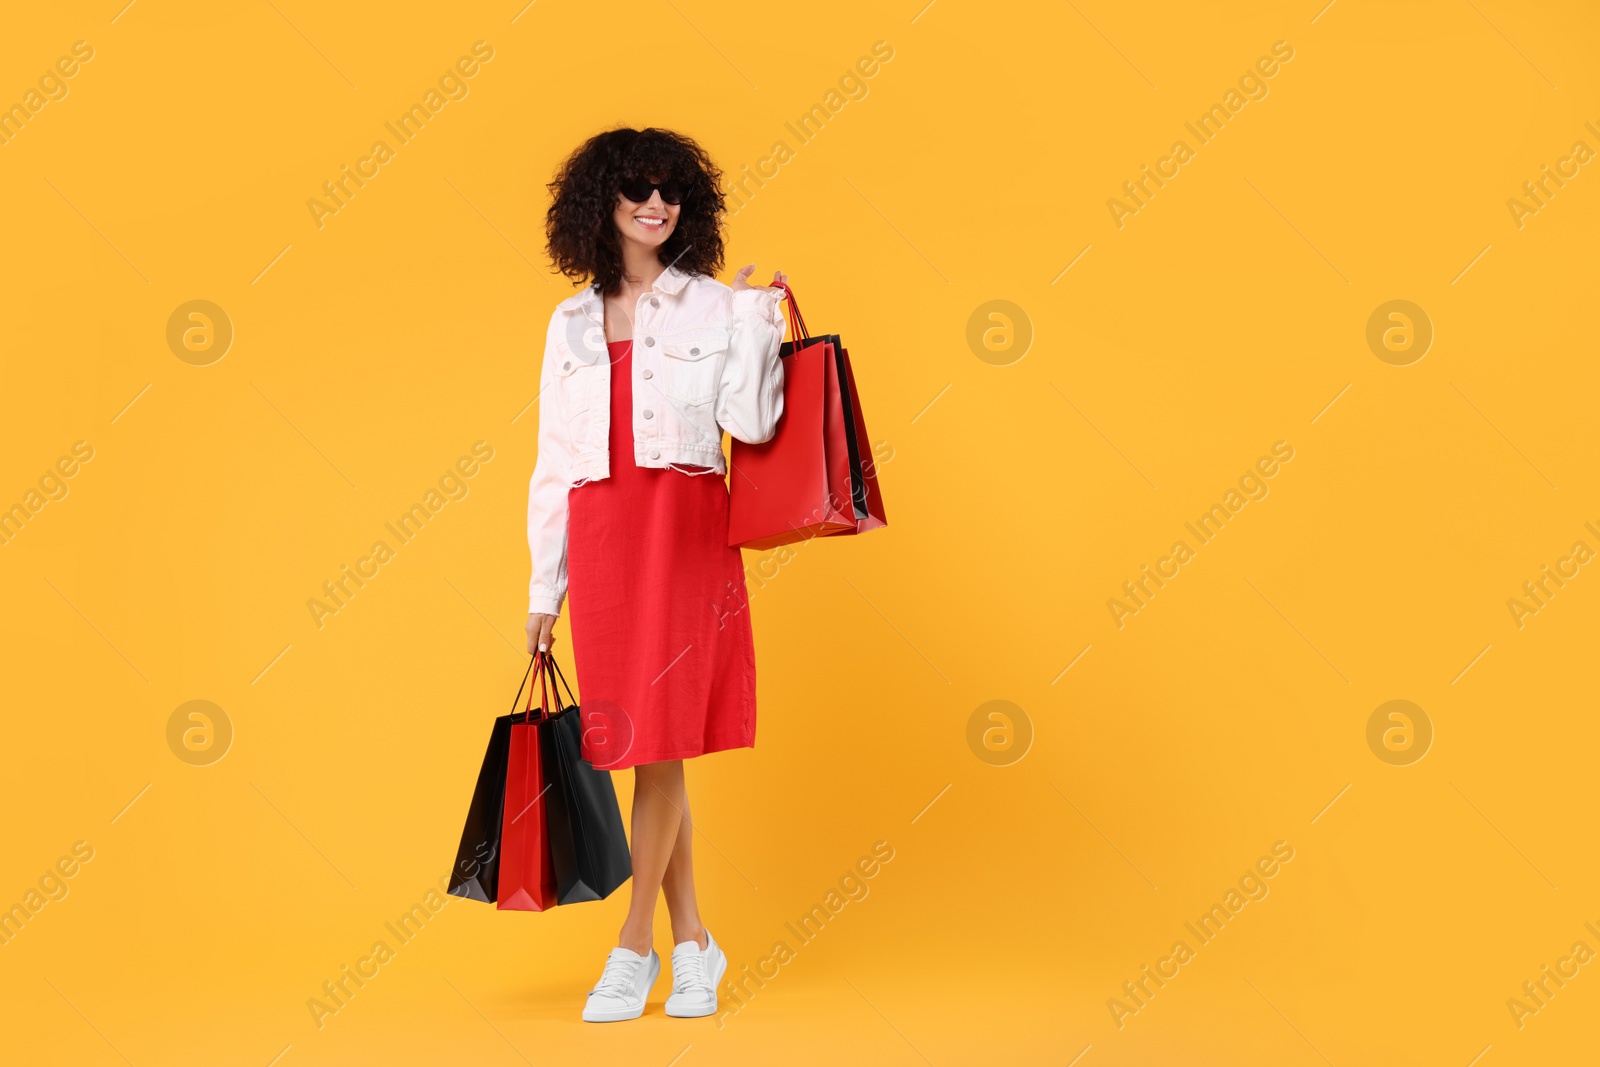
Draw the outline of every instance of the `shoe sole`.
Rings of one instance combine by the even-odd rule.
[[[600,1023],[632,1020],[642,1016],[644,1008],[643,1004],[636,1010],[622,1009],[591,1013],[586,1009],[582,1016],[583,1022]]]
[[[670,1007],[665,1008],[665,1014],[670,1017],[681,1018],[695,1018],[704,1017],[715,1014],[719,1005],[720,1001],[717,989],[728,967],[728,963],[725,953],[722,953],[720,967],[712,978],[711,983],[713,998],[710,1008],[704,1011],[695,1011],[691,1012],[675,1011]]]
[[[586,1006],[581,1019],[586,1022],[600,1023],[631,1020],[641,1017],[647,1004],[650,991],[660,975],[660,962],[656,960],[645,989],[645,996],[636,1009],[614,1009],[591,1013]]]

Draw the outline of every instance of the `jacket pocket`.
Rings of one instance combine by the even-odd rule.
[[[730,341],[730,332],[724,327],[704,327],[680,332],[662,340],[663,363],[666,393],[670,399],[690,404],[702,404],[715,400],[718,393],[723,365]]]
[[[555,386],[560,407],[569,420],[588,410],[593,401],[592,396],[596,374],[596,367],[573,354],[564,343],[559,345],[556,353],[557,363],[554,370]]]

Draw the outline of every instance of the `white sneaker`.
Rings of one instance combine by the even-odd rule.
[[[659,974],[661,960],[653,948],[646,957],[625,948],[612,948],[600,979],[588,996],[582,1015],[583,1021],[594,1022],[620,1021],[638,1018],[643,1012],[648,994]]]
[[[728,966],[728,959],[707,930],[707,947],[702,951],[696,941],[686,941],[675,946],[672,956],[673,991],[666,1001],[665,1012],[668,1016],[683,1018],[703,1017],[714,1014],[718,1006],[717,988]]]

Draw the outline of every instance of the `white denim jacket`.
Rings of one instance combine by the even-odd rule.
[[[632,383],[632,462],[641,467],[681,469],[676,464],[710,468],[706,473],[725,473],[722,431],[750,444],[771,439],[783,408],[783,369],[778,355],[785,328],[781,289],[734,290],[714,279],[669,267],[637,301],[633,322]],[[549,324],[540,376],[538,450],[529,492],[528,535],[531,553],[530,613],[558,614],[567,589],[568,489],[610,475],[610,361],[604,332],[602,296],[592,286],[558,304]]]

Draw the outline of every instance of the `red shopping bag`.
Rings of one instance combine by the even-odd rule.
[[[887,524],[849,358],[838,335],[809,336],[791,289],[785,285],[792,340],[779,349],[784,369],[784,410],[773,439],[756,446],[734,439],[731,455],[729,545],[764,550],[814,537],[856,533]]]
[[[527,707],[521,716],[512,716],[502,829],[496,905],[499,910],[542,911],[557,905],[557,886],[545,815],[546,784],[539,744],[539,723],[549,717],[547,679],[544,669],[545,657],[536,657],[533,681],[539,683],[541,698],[537,716],[533,709],[533,687],[530,683]]]

